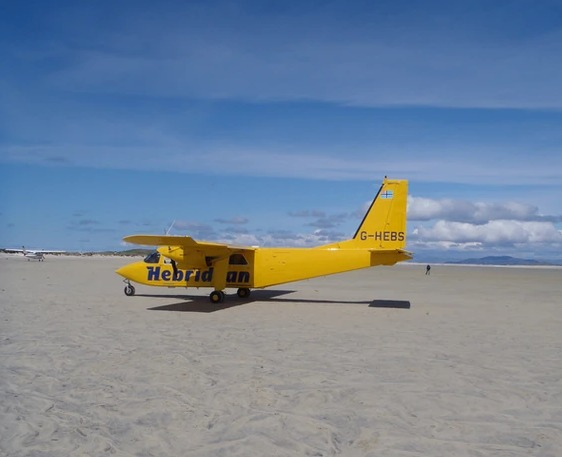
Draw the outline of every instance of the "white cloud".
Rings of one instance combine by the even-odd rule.
[[[463,252],[485,252],[486,250],[482,243],[478,242],[463,242],[465,243],[446,241],[426,241],[415,238],[408,241],[408,246],[410,250],[414,252],[423,250],[427,251],[429,250],[435,253],[441,253],[454,251]]]
[[[113,29],[101,35],[98,28],[83,33],[84,46],[64,49],[52,60],[68,62],[49,75],[48,80],[57,87],[78,90],[224,99],[267,100],[312,100],[364,106],[412,105],[454,107],[517,108],[562,108],[562,62],[558,57],[562,52],[562,32],[555,30],[511,40],[498,39],[497,31],[509,28],[499,14],[496,22],[485,24],[486,16],[473,13],[458,23],[453,11],[431,10],[403,11],[392,16],[358,11],[354,17],[341,18],[340,13],[350,12],[336,2],[321,11],[293,11],[275,15],[234,8],[221,10],[215,6],[185,7],[174,16],[166,13],[131,12],[122,24],[114,23]],[[443,26],[442,17],[449,17],[456,27]],[[506,17],[517,11],[507,8]],[[535,4],[526,6],[531,13]],[[145,43],[144,51],[137,43]]]
[[[226,144],[210,141],[186,139],[184,143],[172,136],[165,139],[157,138],[140,145],[104,144],[94,144],[86,137],[82,143],[70,144],[38,144],[31,146],[0,146],[0,161],[59,166],[73,166],[133,170],[168,171],[191,173],[216,173],[249,176],[264,176],[318,179],[335,179],[366,180],[379,179],[385,175],[422,182],[442,181],[473,184],[544,184],[559,185],[562,180],[562,154],[545,160],[512,162],[510,171],[498,173],[492,165],[504,159],[493,151],[488,154],[488,162],[485,167],[480,163],[476,163],[461,152],[451,162],[444,162],[442,158],[448,153],[437,147],[429,154],[414,150],[405,152],[399,144],[367,152],[369,144],[360,150],[343,152],[338,148],[305,145],[299,146],[283,144],[283,138],[278,145],[246,145],[234,140]],[[501,211],[506,214],[515,214],[532,210],[524,207],[501,207],[493,208],[464,202],[428,201],[417,199],[412,202],[410,218],[423,220],[429,217],[438,217],[439,212],[456,211],[461,215],[472,213],[472,221],[480,213],[480,218],[484,219],[489,211]],[[94,132],[102,137],[104,132]]]
[[[214,220],[216,222],[220,224],[239,225],[244,225],[248,223],[248,218],[241,216],[233,216],[235,217],[227,218],[218,218]]]
[[[533,243],[562,243],[562,232],[549,222],[529,222],[509,220],[494,220],[484,224],[475,224],[439,220],[431,227],[419,227],[414,230],[413,234],[415,238],[428,241],[441,241],[457,243],[479,243],[491,245],[507,245]]]
[[[282,247],[313,247],[339,240],[341,239],[341,234],[336,235],[330,232],[326,232],[322,230],[316,230],[311,233],[296,233],[289,231],[283,231],[261,234],[242,234],[234,233],[224,234],[217,239],[219,241],[238,246]]]
[[[455,251],[508,252],[514,256],[524,252],[532,256],[553,257],[562,250],[562,232],[554,223],[562,221],[562,216],[540,216],[538,207],[517,202],[495,203],[460,201],[449,199],[436,200],[418,197],[410,197],[408,216],[410,221],[419,221],[411,233],[408,241],[410,249],[431,250],[435,252]]]
[[[233,43],[205,50],[188,48],[181,57],[166,58],[147,56],[139,58],[108,52],[85,53],[75,56],[76,64],[58,71],[49,77],[50,83],[59,88],[70,87],[79,90],[113,93],[148,94],[156,96],[199,97],[216,99],[273,100],[313,100],[362,106],[418,105],[423,106],[503,108],[562,108],[562,91],[557,83],[562,77],[562,66],[538,64],[532,52],[545,53],[544,60],[556,62],[554,55],[562,49],[546,50],[534,47],[519,49],[519,56],[509,59],[505,55],[513,55],[515,50],[508,46],[488,49],[478,49],[478,57],[458,58],[459,49],[445,46],[441,49],[415,44],[408,48],[397,48],[375,43],[309,43],[306,47],[294,42],[291,48],[277,52],[275,62],[272,57],[250,48],[238,48]],[[465,56],[477,56],[477,49],[467,46],[459,52]],[[536,64],[537,74],[529,75],[524,66]],[[442,60],[439,64],[427,57],[436,52]],[[441,74],[450,74],[445,84]],[[183,40],[190,43],[191,37],[186,35]]]
[[[420,197],[409,196],[408,201],[408,216],[409,220],[425,221],[429,220],[444,219],[449,221],[466,222],[477,224],[482,224],[494,220],[539,221],[543,220],[556,221],[562,221],[562,216],[543,216],[539,214],[537,206],[515,202],[496,203],[478,202],[471,202],[462,200],[444,199],[438,200]]]

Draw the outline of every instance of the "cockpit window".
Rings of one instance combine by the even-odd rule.
[[[159,263],[160,257],[160,253],[158,252],[153,252],[146,256],[144,260],[145,263]]]
[[[236,253],[238,254],[233,254],[230,256],[229,263],[231,265],[247,265],[247,262],[245,258],[242,254]]]

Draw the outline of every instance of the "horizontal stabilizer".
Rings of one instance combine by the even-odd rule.
[[[369,249],[370,253],[371,261],[370,259],[371,266],[382,265],[393,265],[399,262],[411,260],[413,256],[412,253],[402,249]]]
[[[413,254],[412,252],[401,249],[369,249],[369,252],[373,253],[386,254],[398,254],[406,256],[410,258],[413,258]]]

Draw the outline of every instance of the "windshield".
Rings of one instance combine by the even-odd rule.
[[[159,263],[160,255],[161,254],[157,252],[153,252],[146,256],[144,260],[145,263]]]

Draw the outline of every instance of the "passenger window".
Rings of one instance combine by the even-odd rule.
[[[245,258],[242,254],[236,253],[238,254],[233,254],[230,256],[229,263],[231,265],[247,265],[247,262]]]

